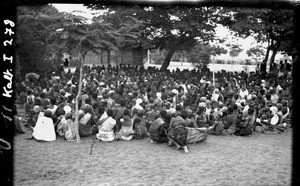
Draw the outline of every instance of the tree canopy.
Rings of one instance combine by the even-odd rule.
[[[199,42],[206,44],[214,39],[215,27],[220,16],[218,13],[218,8],[214,7],[194,7],[172,6],[161,7],[157,6],[108,6],[96,4],[90,4],[86,7],[99,10],[107,10],[109,15],[122,15],[118,21],[124,22],[129,16],[143,23],[143,25],[140,29],[140,36],[138,41],[140,44],[149,48],[153,48],[166,49],[168,52],[164,60],[161,70],[166,70],[175,51],[190,50]]]
[[[18,77],[24,77],[27,72],[33,71],[42,74],[42,72],[46,72],[50,69],[54,69],[58,54],[56,46],[50,45],[46,41],[52,31],[49,30],[52,28],[48,27],[53,24],[53,20],[49,19],[40,19],[40,17],[48,16],[51,17],[56,16],[58,13],[57,9],[52,6],[48,5],[49,6],[23,6],[17,7],[17,26],[16,49],[17,58],[16,63],[16,72],[18,75]]]
[[[188,59],[196,68],[201,69],[205,69],[207,66],[211,61],[211,56],[213,56],[221,54],[226,54],[227,52],[227,50],[221,47],[217,46],[206,45],[199,43],[201,44],[197,44],[188,54]]]
[[[286,9],[262,9],[240,8],[224,8],[221,12],[224,16],[221,21],[223,25],[227,25],[231,30],[235,31],[237,35],[244,37],[253,36],[259,41],[268,42],[268,46],[265,58],[267,61],[269,57],[269,51],[272,51],[272,55],[270,59],[271,64],[274,62],[275,56],[278,51],[283,51],[289,53],[292,51],[292,43],[294,27],[294,11]]]

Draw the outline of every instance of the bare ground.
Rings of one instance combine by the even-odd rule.
[[[292,163],[292,128],[285,133],[276,135],[255,133],[251,137],[228,136],[209,136],[205,142],[189,145],[190,153],[185,155],[182,150],[177,151],[172,147],[167,147],[167,143],[159,144],[152,144],[147,139],[127,141],[103,142],[96,140],[91,152],[91,146],[93,141],[93,137],[83,138],[80,144],[73,142],[68,142],[61,138],[53,142],[41,142],[34,140],[30,140],[24,139],[30,135],[30,131],[16,136],[14,145],[15,159],[14,181],[15,185],[92,185],[204,185],[291,185]]]

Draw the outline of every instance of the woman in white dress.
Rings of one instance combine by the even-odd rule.
[[[44,112],[44,116],[38,118],[37,122],[33,130],[32,136],[37,140],[46,141],[54,141],[56,140],[56,136],[54,126],[52,118],[51,120],[51,115],[52,115],[51,111],[47,110]]]

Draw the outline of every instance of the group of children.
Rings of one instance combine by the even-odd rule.
[[[223,71],[216,74],[215,86],[209,79],[211,72],[207,71],[160,71],[156,69],[146,69],[129,66],[120,67],[93,67],[84,69],[83,87],[79,101],[79,120],[77,128],[75,117],[75,102],[78,91],[78,73],[72,74],[70,72],[59,75],[54,74],[38,82],[31,82],[27,81],[20,83],[19,93],[18,98],[20,102],[26,98],[25,109],[28,119],[28,127],[33,127],[33,138],[40,140],[53,141],[57,135],[61,136],[70,141],[75,141],[77,133],[80,137],[95,135],[102,141],[126,140],[148,138],[153,142],[167,142],[169,146],[175,145],[177,149],[183,149],[188,152],[187,144],[204,141],[208,134],[217,135],[237,135],[244,136],[251,135],[253,131],[265,133],[279,133],[284,132],[291,126],[292,102],[290,91],[292,83],[290,78],[284,79],[268,75],[261,80],[259,72],[253,73],[231,73]]]

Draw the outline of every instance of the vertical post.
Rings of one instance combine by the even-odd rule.
[[[149,63],[150,65],[150,50],[148,48],[147,53],[147,67]]]
[[[75,101],[75,117],[76,133],[75,131],[76,141],[78,143],[80,143],[79,128],[79,98],[81,96],[82,84],[83,74],[83,70],[85,59],[86,53],[84,53],[84,55],[83,53],[81,57],[80,68],[80,74],[78,82],[78,91]]]
[[[213,54],[213,85],[215,88],[215,59]]]

